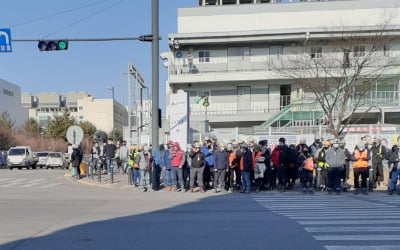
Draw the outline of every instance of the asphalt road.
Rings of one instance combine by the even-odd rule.
[[[339,196],[326,194],[306,195],[291,193],[280,194],[276,192],[253,194],[213,194],[160,192],[142,193],[129,188],[124,189],[102,188],[80,184],[64,176],[62,170],[0,170],[0,249],[67,249],[175,249],[307,249],[400,249],[400,196],[390,196],[376,192],[367,196],[344,194]]]

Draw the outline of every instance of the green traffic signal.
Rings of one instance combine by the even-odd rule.
[[[38,42],[38,47],[40,51],[46,51],[63,50],[67,50],[68,48],[68,41],[66,40],[42,40]]]
[[[59,41],[58,42],[58,48],[61,50],[66,50],[68,47],[68,43],[66,41],[62,40],[61,40]]]

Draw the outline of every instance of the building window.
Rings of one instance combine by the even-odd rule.
[[[83,107],[81,106],[79,106],[79,110],[83,110]]]
[[[82,120],[83,118],[83,116],[79,116],[79,119]]]
[[[3,89],[3,93],[6,95],[13,97],[14,97],[14,92],[6,89]]]
[[[277,45],[275,46],[270,46],[269,50],[269,54],[270,56],[276,58],[274,59],[279,59],[283,54],[283,46],[281,45]]]
[[[210,62],[210,51],[199,51],[198,56],[199,54],[198,58],[199,56],[199,62],[203,63],[206,62]]]
[[[363,45],[356,45],[358,46],[354,46],[353,49],[353,56],[356,57],[361,57],[365,56],[366,47]]]
[[[311,47],[310,53],[311,59],[322,58],[322,47]]]

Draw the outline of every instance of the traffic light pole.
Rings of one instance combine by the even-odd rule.
[[[159,117],[158,118],[159,100],[159,39],[153,39],[152,42],[152,123],[151,121],[152,129],[152,146],[153,150],[158,149],[159,145],[159,125],[158,121]],[[159,37],[159,0],[152,0],[152,34],[155,38]]]

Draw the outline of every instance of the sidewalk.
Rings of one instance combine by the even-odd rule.
[[[86,174],[81,175],[81,177],[79,180],[71,176],[70,170],[64,174],[65,177],[70,178],[74,181],[78,183],[90,186],[102,187],[106,188],[125,189],[137,189],[137,187],[130,185],[128,185],[128,175],[126,174],[119,173],[118,170],[114,170],[113,181],[112,185],[110,182],[110,175],[106,174],[101,174],[101,179],[100,183],[98,180],[98,176],[96,173],[93,177]]]

